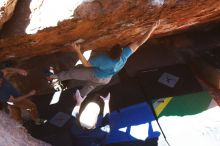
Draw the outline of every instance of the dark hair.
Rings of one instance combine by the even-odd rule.
[[[113,59],[115,60],[120,58],[122,53],[122,49],[121,45],[117,44],[113,46],[108,52],[108,56]]]
[[[100,108],[100,113],[98,114],[103,114],[104,107],[104,103],[103,99],[101,99],[99,94],[97,94],[87,97],[86,98],[81,104],[79,111],[79,114],[77,115],[77,119],[76,119],[79,126],[83,129],[86,129],[80,125],[79,118],[81,114],[85,108],[90,102],[94,102],[98,104]]]

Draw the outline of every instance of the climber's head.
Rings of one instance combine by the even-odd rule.
[[[120,59],[122,52],[123,49],[122,48],[119,44],[114,45],[111,49],[110,47],[110,50],[108,52],[108,56],[114,60],[116,60]]]

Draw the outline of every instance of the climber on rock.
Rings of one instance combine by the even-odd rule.
[[[80,91],[81,95],[85,97],[93,90],[98,86],[108,84],[113,76],[119,72],[123,67],[125,64],[127,60],[139,47],[149,39],[154,30],[159,26],[160,22],[160,20],[153,25],[151,29],[147,32],[139,39],[138,40],[131,43],[126,47],[122,48],[120,45],[116,45],[109,50],[104,53],[97,55],[93,56],[88,60],[84,57],[81,51],[80,45],[75,43],[71,43],[70,46],[71,51],[75,52],[82,63],[84,65],[80,67],[75,67],[65,71],[52,75],[50,75],[49,79],[52,80],[57,79],[60,81],[75,79],[78,80],[82,80],[87,81],[86,83]]]
[[[26,98],[33,96],[36,92],[37,91],[33,90],[28,93],[24,95],[21,94],[6,78],[7,75],[11,73],[17,73],[23,76],[27,76],[28,72],[23,69],[14,68],[10,67],[11,68],[5,68],[0,70],[0,101],[3,105],[4,104],[8,105],[9,113],[10,111],[10,116],[15,120],[22,124],[23,124],[23,121],[21,115],[21,111],[22,109],[27,110],[30,114],[32,119],[35,123],[37,125],[44,123],[44,120],[43,120],[39,118],[37,108],[35,104],[29,99]]]

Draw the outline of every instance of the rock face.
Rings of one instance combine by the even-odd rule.
[[[2,28],[3,24],[9,20],[12,16],[17,2],[17,0],[1,0],[0,3],[0,29]]]
[[[0,124],[0,136],[1,134],[0,141],[0,145],[14,146],[50,146],[50,144],[48,144],[42,141],[38,140],[34,138],[29,134],[28,134],[26,129],[22,126],[9,117],[8,115],[1,111],[0,110],[0,115],[1,119]]]
[[[23,0],[18,2],[14,17],[7,24],[1,32],[0,45],[0,61],[6,60],[11,58],[16,59],[24,59],[41,55],[50,54],[56,52],[66,51],[64,44],[70,41],[74,41],[79,40],[85,50],[90,49],[106,49],[117,43],[122,45],[126,45],[144,32],[148,31],[154,22],[160,19],[161,21],[161,25],[155,32],[154,36],[160,36],[169,34],[180,31],[194,25],[212,21],[220,18],[220,1],[214,0],[139,0],[135,1],[131,0],[73,0],[54,1],[52,0]]]

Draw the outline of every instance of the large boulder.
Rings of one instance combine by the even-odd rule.
[[[6,114],[4,112],[0,111],[0,118],[1,116],[0,125],[0,145],[3,146],[50,146],[50,144],[44,142],[36,139],[31,136],[24,127],[12,119]]]
[[[1,32],[0,47],[0,60],[6,60],[10,58],[18,59],[21,58],[23,59],[35,56],[43,55],[67,50],[62,45],[68,42],[77,40],[81,42],[84,49],[106,49],[117,43],[125,45],[143,33],[149,30],[153,23],[160,19],[161,21],[161,25],[155,32],[154,36],[160,36],[184,30],[191,26],[219,19],[220,17],[220,1],[212,0],[139,0],[135,1],[131,0],[79,0],[75,1],[71,0],[53,1],[55,0],[23,0],[18,2],[15,14],[13,18]]]
[[[3,24],[9,20],[12,16],[17,2],[17,0],[1,0],[0,3],[0,29],[2,28]]]

